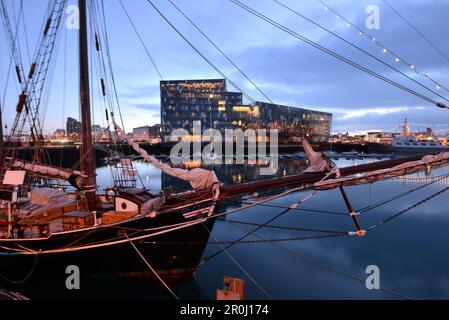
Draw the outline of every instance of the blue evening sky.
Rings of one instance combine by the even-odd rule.
[[[389,85],[337,60],[259,20],[227,0],[172,0],[196,23],[260,86],[271,99],[277,103],[334,112],[333,132],[380,129],[387,130],[398,126],[406,116],[411,123],[440,125],[449,123],[449,111],[438,109],[429,103]],[[120,102],[127,132],[137,126],[160,123],[159,78],[117,0],[104,0],[111,53]],[[328,4],[355,24],[362,27],[379,41],[424,72],[429,72],[434,80],[449,88],[449,63],[422,39],[381,0],[326,0]],[[122,0],[165,79],[189,79],[220,78],[219,74],[201,59],[157,14],[145,0]],[[79,117],[78,78],[77,31],[63,28],[58,44],[58,56],[53,75],[49,97],[43,112],[46,132],[65,127],[66,116]],[[394,80],[426,94],[422,88],[295,15],[269,0],[241,0],[305,36]],[[449,0],[387,0],[449,56],[448,30]],[[413,70],[395,61],[391,55],[382,53],[382,49],[326,10],[318,0],[279,0],[387,62],[393,64],[412,77],[435,90],[433,83],[416,75]],[[152,0],[189,39],[230,78],[256,100],[264,100],[263,96],[248,83],[174,8],[168,0]],[[37,39],[47,8],[47,0],[22,0],[31,58],[35,50]],[[2,102],[8,73],[9,55],[4,29],[0,27],[0,93]],[[4,119],[9,126],[12,122],[17,98],[17,86],[15,78],[10,76],[3,113]],[[366,7],[373,4],[380,8],[380,30],[369,30],[365,28]],[[105,125],[102,107],[95,92],[93,117],[96,124]],[[23,25],[20,29],[20,45],[25,68],[30,66]],[[20,0],[5,0],[12,17],[13,8],[18,15]],[[93,90],[98,93],[98,79],[94,75]],[[440,88],[439,93],[449,98],[449,93]],[[93,71],[99,68],[94,55]],[[229,84],[228,90],[234,90]]]

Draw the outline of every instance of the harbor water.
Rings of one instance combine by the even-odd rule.
[[[379,222],[449,186],[449,179],[443,176],[449,173],[449,168],[440,168],[429,171],[367,185],[347,187],[346,191],[356,211],[387,200],[423,186],[423,188],[361,214],[357,217],[364,230],[376,226],[363,237],[328,237],[312,239],[306,237],[327,234],[303,229],[356,231],[339,190],[317,192],[309,191],[292,193],[264,204],[233,213],[216,222],[203,258],[213,255],[222,249],[214,241],[223,242],[237,240],[283,211],[289,206],[313,194],[311,198],[301,204],[297,210],[291,210],[257,231],[243,240],[248,242],[234,245],[202,264],[192,279],[173,288],[181,299],[215,299],[216,290],[222,288],[224,275],[246,280],[246,299],[312,299],[399,299],[407,297],[417,299],[449,299],[449,214],[447,210],[447,199],[449,193],[443,193],[415,208],[384,224]],[[113,277],[107,277],[91,283],[87,280],[81,283],[81,290],[67,291],[62,280],[59,292],[45,292],[34,284],[23,293],[32,298],[71,298],[167,299],[171,297],[160,284],[146,279],[128,279]],[[216,165],[209,167],[215,171],[219,179],[226,184],[242,183],[256,179],[271,178],[259,176],[260,168],[256,165],[247,164],[243,165]],[[153,192],[170,187],[181,191],[186,185],[166,177],[151,165],[137,160],[135,166],[144,185]],[[279,161],[278,176],[298,173],[306,167],[305,161],[283,157]],[[380,273],[380,290],[368,290],[365,284],[367,266],[378,266]],[[97,168],[98,183],[103,188],[111,187],[112,183],[110,167]],[[223,212],[239,208],[246,199],[236,198],[221,205],[217,210]],[[334,161],[341,167],[381,160],[376,158],[364,159],[345,159]]]

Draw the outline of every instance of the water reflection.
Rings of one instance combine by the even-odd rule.
[[[428,299],[449,299],[449,232],[449,216],[446,211],[448,194],[444,193],[393,221],[375,229],[363,238],[354,237],[336,238],[278,243],[290,251],[290,253],[269,243],[234,245],[228,252],[276,299],[394,299],[398,298],[382,291],[365,289],[364,284],[335,273],[304,258],[306,256],[364,279],[366,266],[373,264],[379,266],[381,271],[381,285],[413,298]],[[333,190],[318,193],[301,207],[318,209],[325,212],[291,210],[271,224],[280,226],[340,230],[355,230],[351,220],[347,215],[331,214],[347,212],[339,191]],[[404,193],[424,184],[440,179],[442,175],[449,174],[449,168],[440,168],[424,173],[420,173],[367,185],[348,187],[347,192],[354,206],[357,210]],[[225,254],[220,254],[198,270],[196,277],[198,286],[207,298],[214,299],[216,289],[222,287],[223,275],[247,279],[247,299],[265,299],[264,295],[258,290]],[[216,223],[213,231],[214,237],[222,241],[235,240],[247,233],[233,224],[229,220],[262,224],[281,212],[281,208],[258,206],[235,213]],[[367,228],[433,194],[449,184],[448,178],[443,180],[359,216],[360,223]],[[231,184],[266,178],[259,176],[259,169],[256,165],[215,166],[210,167],[224,183]],[[164,175],[147,163],[137,162],[136,167],[141,175],[143,183],[150,189],[156,191],[169,186],[184,189],[188,186]],[[256,233],[266,239],[276,239],[311,235],[311,233],[293,230],[263,228]],[[304,160],[280,159],[278,175],[297,173],[305,168]],[[287,206],[309,195],[311,191],[292,194],[272,201],[270,205]],[[98,169],[100,183],[106,183],[110,180],[107,168]],[[338,166],[346,166],[373,160],[344,160],[337,161]],[[217,245],[212,244],[207,247],[204,257],[217,252]],[[228,210],[242,205],[238,203],[224,204],[220,210]],[[251,231],[255,226],[238,225]],[[251,235],[248,240],[257,239]]]

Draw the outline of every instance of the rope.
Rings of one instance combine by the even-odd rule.
[[[431,185],[436,183],[449,177],[449,174],[446,174],[430,182],[416,188],[407,191],[401,194],[395,196],[387,200],[383,201],[377,203],[363,208],[358,211],[360,213],[365,213],[381,206],[389,203],[420,190]]]
[[[416,27],[407,19],[402,15],[392,6],[385,0],[382,0],[390,9],[394,11],[396,15],[397,15],[411,27],[414,31],[432,47],[445,59],[449,62],[449,57],[439,48],[426,36]]]
[[[426,86],[421,83],[410,76],[401,71],[397,68],[386,62],[378,58],[374,55],[365,50],[359,46],[347,40],[318,23],[300,13],[277,0],[271,0],[273,1],[282,7],[313,24],[323,30],[334,36],[352,47],[367,55],[378,62],[402,75],[403,76],[408,79],[437,96],[446,101],[449,102],[449,100],[444,97],[437,92]]]
[[[196,53],[206,62],[217,72],[229,82],[233,87],[239,91],[249,100],[254,103],[256,101],[248,95],[245,90],[241,89],[237,84],[228,77],[210,60],[185,36],[182,33],[157,7],[151,0],[146,0],[153,8],[170,26]]]
[[[266,225],[265,228],[270,228],[282,230],[290,230],[295,231],[310,232],[325,233],[338,234],[342,234],[347,233],[347,231],[331,230],[314,229],[310,228],[292,227],[281,226],[275,225]],[[261,226],[261,224],[253,223],[249,222],[226,219],[227,220],[218,220],[220,221],[224,221],[247,225],[257,226]]]
[[[285,209],[281,212],[261,225],[257,226],[252,232],[255,232],[266,226],[270,223],[287,213],[292,209],[290,208],[296,208],[301,204],[309,199],[314,196],[317,192],[314,192],[310,195],[309,195],[303,199],[296,203],[291,205],[289,208]],[[252,233],[248,233],[241,237],[233,243],[230,244],[225,248],[216,252],[213,254],[203,259],[200,263],[200,265],[206,263],[212,259],[217,256],[222,252],[229,248],[240,241],[241,241],[248,237]]]
[[[258,289],[262,292],[271,300],[273,300],[272,296],[251,276],[236,260],[221,244],[219,244],[225,253],[241,271],[249,278]],[[205,228],[211,237],[218,243],[218,241],[216,238],[207,227],[203,222],[204,229]],[[201,265],[200,263],[199,268]]]
[[[291,242],[296,242],[300,241],[321,239],[328,238],[334,238],[350,236],[352,235],[348,232],[339,233],[328,235],[324,235],[304,236],[298,237],[280,238],[260,240],[239,240],[225,241],[203,242],[199,241],[183,242],[178,242],[174,241],[168,242],[148,242],[144,241],[143,243],[147,244],[160,245],[176,245],[191,246],[196,245],[200,246],[207,245],[230,245],[229,247],[236,244],[259,244],[268,243]],[[210,260],[204,261],[209,258],[204,258],[200,265],[204,264]],[[224,252],[222,249],[219,253]]]
[[[21,280],[12,280],[8,278],[2,274],[0,274],[0,278],[12,284],[23,284],[31,277],[34,272],[38,262],[40,255],[41,251],[39,249],[39,251],[35,256],[33,265],[29,273]]]
[[[290,249],[274,242],[270,242],[270,243],[283,250],[295,256],[303,259],[312,264],[314,264],[329,271],[333,272],[359,282],[365,284],[365,280],[358,277],[350,273],[324,263],[316,259],[307,256],[299,252]],[[383,287],[379,288],[383,291],[391,294],[406,300],[412,299],[404,295]],[[248,230],[237,225],[231,222],[233,226],[242,230],[248,233]],[[253,233],[254,236],[260,239],[265,240],[265,238],[257,234]]]
[[[168,0],[176,10],[182,14],[203,36],[229,61],[239,72],[241,74],[250,82],[252,86],[260,92],[270,103],[274,104],[274,103],[262,90],[258,85],[256,85],[254,81],[250,79],[250,77],[238,66],[236,64],[221,48],[204,32],[176,5],[172,0]]]
[[[128,12],[123,4],[122,0],[118,0],[129,21],[138,38],[144,49],[151,62],[157,73],[161,81],[162,79],[163,81],[163,77],[153,58],[143,40],[135,25],[130,16],[128,13]]]
[[[158,274],[156,271],[150,264],[147,260],[141,253],[131,240],[125,232],[124,235],[129,241],[129,242],[132,246],[136,252],[140,257],[143,261],[153,273],[157,278],[163,285],[171,294],[176,300],[180,300],[179,298],[172,290],[164,281]]]
[[[395,81],[385,77],[380,74],[349,59],[341,55],[336,52],[325,47],[309,39],[290,29],[270,18],[266,16],[246,5],[240,1],[236,0],[228,0],[231,2],[252,14],[262,20],[287,33],[296,38],[335,58],[364,72],[385,82],[426,101],[435,105],[440,103],[433,99],[407,87],[402,85]]]
[[[302,207],[298,208],[289,208],[294,211],[298,211],[316,213],[320,213],[334,215],[338,215],[347,217],[347,213],[336,212],[332,211],[322,210],[318,209],[314,209],[306,207]],[[248,201],[242,200],[233,200],[231,199],[227,200],[221,199],[220,202],[227,202],[233,204],[251,204],[253,203]],[[286,209],[290,207],[280,205],[268,204],[258,204],[258,206],[267,207],[271,208]]]
[[[395,214],[385,219],[380,221],[379,223],[372,226],[367,230],[370,231],[380,225],[383,225],[395,219],[413,209],[424,204],[425,203],[440,195],[449,190],[449,186],[429,196],[418,202],[407,208],[402,210]]]

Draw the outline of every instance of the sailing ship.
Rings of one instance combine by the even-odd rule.
[[[16,65],[16,71],[22,90],[16,110],[16,117],[5,149],[1,138],[0,145],[1,184],[0,189],[0,209],[7,214],[0,222],[7,231],[0,239],[0,278],[7,283],[22,284],[32,277],[47,276],[64,276],[67,266],[76,265],[84,275],[101,275],[105,274],[138,275],[145,274],[174,281],[190,278],[197,268],[216,218],[221,215],[215,213],[219,201],[230,196],[277,188],[283,190],[288,186],[303,185],[320,190],[339,188],[357,229],[352,235],[364,236],[366,232],[359,224],[355,213],[344,190],[343,186],[367,183],[403,175],[428,167],[448,165],[449,153],[425,157],[417,156],[391,160],[339,169],[321,153],[314,151],[307,141],[302,140],[310,167],[302,173],[223,187],[213,171],[200,168],[189,170],[171,167],[150,155],[124,133],[124,129],[116,123],[113,112],[106,113],[106,118],[111,117],[115,137],[129,144],[138,155],[166,174],[189,182],[193,190],[176,193],[170,190],[162,190],[158,195],[137,187],[134,182],[136,174],[131,158],[123,157],[117,159],[115,166],[118,171],[115,187],[100,194],[95,177],[94,143],[91,130],[88,40],[87,0],[79,0],[80,22],[79,38],[80,88],[82,139],[79,170],[71,170],[46,164],[41,153],[43,141],[39,120],[39,97],[52,55],[52,50],[67,0],[50,0],[50,16],[44,25],[41,46],[27,76],[16,53],[15,37],[4,13],[4,24],[8,30],[12,54]],[[19,146],[16,128],[26,122],[30,125],[30,147],[35,151],[32,161],[19,160],[16,151]],[[58,188],[36,187],[38,179],[55,179],[68,181],[75,191],[70,193]],[[1,10],[5,13],[4,2],[0,0]],[[100,46],[95,36],[97,51]]]
[[[20,61],[16,60],[16,70],[23,90],[20,95],[15,122],[6,145],[1,141],[1,165],[0,206],[5,217],[0,221],[5,232],[0,239],[0,276],[7,283],[22,283],[31,277],[64,275],[67,265],[77,265],[84,275],[119,274],[130,275],[143,274],[177,281],[191,277],[197,267],[215,220],[210,218],[214,212],[220,184],[214,172],[199,168],[190,171],[172,167],[158,161],[125,135],[122,128],[113,122],[115,134],[134,148],[137,153],[165,173],[189,182],[194,190],[177,193],[165,189],[156,195],[131,183],[136,174],[130,158],[123,157],[117,160],[116,169],[121,170],[119,182],[115,187],[100,194],[96,185],[94,146],[91,129],[88,41],[87,0],[79,0],[80,23],[79,38],[81,120],[82,126],[82,144],[80,152],[80,171],[70,170],[45,164],[40,154],[42,145],[42,132],[38,122],[39,117],[36,93],[52,57],[52,49],[67,2],[66,0],[50,0],[51,11],[42,34],[42,44],[29,73],[25,78]],[[35,150],[33,160],[28,162],[17,158],[16,150],[19,146],[13,136],[23,119],[30,122],[30,147]],[[33,183],[41,179],[58,179],[68,181],[75,191],[71,193],[58,189],[46,187],[33,187]],[[178,241],[198,242],[204,244],[186,247],[168,244]],[[12,34],[6,12],[5,5],[2,0],[1,7],[6,28]],[[10,47],[14,55],[16,49],[14,36]]]

